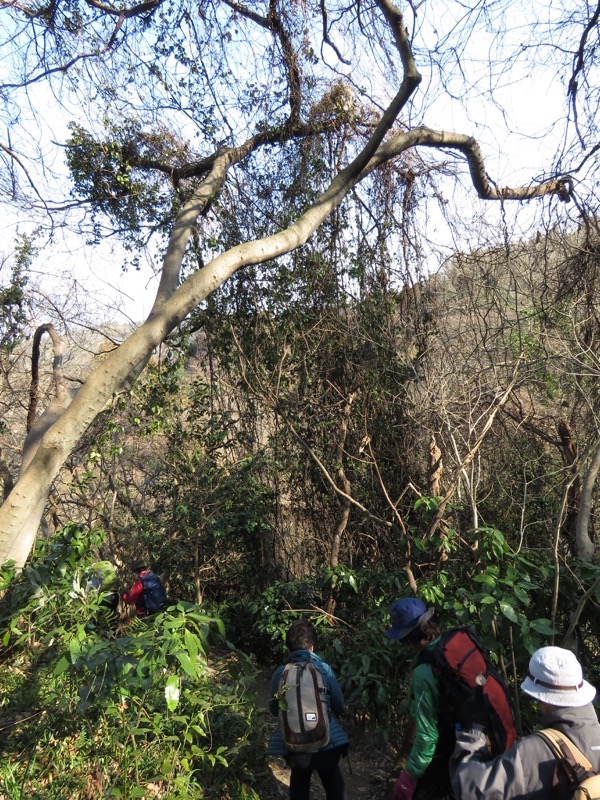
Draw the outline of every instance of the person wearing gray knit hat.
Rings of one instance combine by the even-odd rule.
[[[486,740],[485,731],[474,727],[457,733],[456,747],[450,763],[452,783],[457,800],[514,800],[525,797],[534,800],[569,800],[574,790],[566,772],[559,764],[550,746],[541,735],[534,733],[522,738],[503,754],[491,758]],[[568,650],[557,646],[546,646],[537,650],[530,658],[527,675],[521,683],[521,690],[538,702],[541,714],[540,728],[555,730],[578,748],[589,761],[594,771],[600,772],[600,725],[593,704],[597,690],[584,678],[582,667],[575,654]]]

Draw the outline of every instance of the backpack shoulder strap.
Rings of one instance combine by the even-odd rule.
[[[567,735],[555,729],[549,728],[536,732],[548,745],[557,759],[561,761],[565,767],[567,774],[571,783],[578,783],[585,778],[595,773],[591,763],[581,751],[576,746]]]
[[[419,653],[415,661],[414,660],[411,672],[418,666],[422,664],[429,664],[433,666],[437,665],[437,660],[435,655],[430,648],[423,648]]]

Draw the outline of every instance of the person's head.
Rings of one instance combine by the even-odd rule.
[[[289,628],[286,635],[286,646],[290,652],[303,649],[309,650],[317,647],[317,639],[316,632],[313,626],[309,623],[301,620],[296,620]]]
[[[147,571],[148,567],[145,561],[138,560],[131,563],[131,567],[134,572],[138,574],[142,572]]]
[[[439,633],[437,626],[433,621],[434,607],[427,608],[423,602],[417,598],[410,597],[397,600],[388,609],[391,625],[385,632],[386,637],[404,642],[417,647],[436,638]]]
[[[547,646],[539,649],[533,654],[529,662],[529,673],[521,685],[521,689],[527,694],[537,700],[544,711],[544,706],[557,707],[580,707],[592,702],[596,694],[595,688],[583,679],[582,668],[576,657],[571,651],[555,646]]]

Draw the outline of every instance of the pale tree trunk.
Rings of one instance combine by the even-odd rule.
[[[429,449],[428,484],[428,491],[430,496],[436,497],[441,495],[441,484],[444,468],[443,464],[442,453],[438,445],[434,434],[432,433],[430,438]]]
[[[594,540],[590,535],[589,527],[593,504],[593,494],[595,485],[600,467],[600,439],[592,450],[590,462],[582,482],[577,516],[575,536],[576,542],[576,555],[579,561],[591,563],[596,561],[596,549]],[[575,610],[571,615],[569,626],[561,642],[562,646],[578,653],[579,641],[576,631],[581,615],[587,603],[595,597],[596,590],[600,584],[600,575],[581,597]],[[556,612],[556,607],[558,600],[558,581],[560,572],[557,551],[560,528],[560,520],[555,543],[555,559],[556,563],[554,592],[553,597],[553,622]],[[563,501],[564,506],[566,506],[570,486],[567,486]]]
[[[589,467],[583,479],[576,526],[576,543],[577,555],[580,560],[590,562],[594,561],[595,553],[595,543],[591,537],[589,532],[593,503],[593,492],[600,468],[600,439],[593,450]]]
[[[357,392],[351,392],[344,405],[335,456],[336,461],[339,465],[337,472],[337,481],[343,493],[340,497],[340,515],[331,541],[329,561],[329,566],[333,569],[339,565],[339,554],[343,535],[346,530],[350,515],[351,507],[350,497],[351,493],[351,484],[345,472],[344,465],[346,444],[352,407]],[[333,615],[336,603],[335,594],[335,588],[331,585],[326,607],[327,614]]]
[[[114,351],[93,371],[72,401],[42,436],[33,456],[0,509],[0,563],[11,558],[21,568],[33,545],[49,489],[64,463],[90,425],[111,399],[143,367],[153,351],[197,305],[241,268],[275,259],[303,245],[360,180],[386,162],[415,146],[457,149],[466,156],[476,193],[484,199],[521,200],[555,193],[565,200],[571,191],[571,179],[559,179],[513,189],[493,186],[489,181],[478,145],[473,137],[420,127],[383,141],[421,80],[414,62],[407,33],[401,13],[389,0],[378,0],[378,5],[391,28],[402,60],[403,78],[398,93],[382,116],[369,141],[354,161],[339,173],[318,200],[288,228],[268,237],[239,245],[220,255],[178,286],[182,259],[199,215],[222,186],[229,167],[245,155],[234,148],[223,148],[214,159],[210,173],[179,215],[169,242],[156,301],[148,319],[118,349]]]
[[[22,567],[32,548],[50,486],[70,453],[93,421],[115,393],[123,387],[130,375],[143,366],[152,352],[195,307],[239,269],[276,258],[301,246],[341,202],[361,178],[381,163],[375,157],[378,147],[422,78],[416,69],[401,16],[387,0],[379,0],[391,26],[402,57],[404,76],[399,91],[386,111],[366,145],[354,161],[337,175],[318,201],[287,229],[271,236],[236,246],[215,259],[176,288],[182,260],[198,216],[222,186],[231,158],[230,150],[216,158],[210,173],[198,191],[183,208],[179,215],[169,242],[156,301],[148,319],[90,375],[72,402],[55,423],[45,432],[33,457],[0,510],[0,563],[13,559],[18,568]]]

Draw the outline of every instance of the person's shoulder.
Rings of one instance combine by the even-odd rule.
[[[310,660],[314,662],[318,666],[320,666],[329,671],[332,671],[332,669],[328,663],[324,661],[324,660],[321,656],[314,652],[309,652]]]
[[[326,662],[318,655],[313,652],[309,654],[311,660],[323,675],[324,675],[326,679],[331,680],[331,679],[336,680],[334,671],[332,667]]]
[[[438,678],[435,671],[433,660],[422,660],[417,662],[414,666],[412,673],[413,682],[420,684],[429,684],[437,686]]]
[[[437,662],[436,655],[436,650],[439,639],[438,638],[421,649],[414,657],[412,663],[413,669],[414,671],[424,669],[431,670]]]

